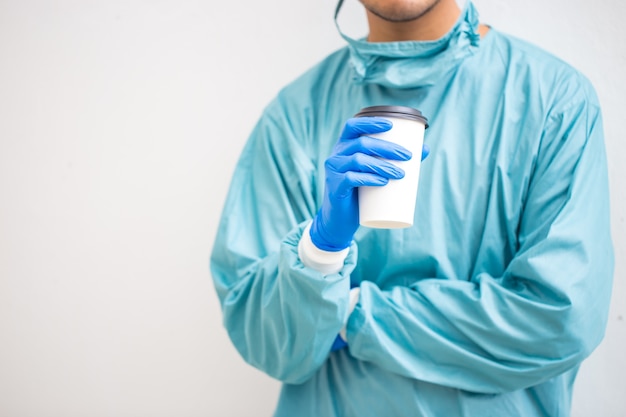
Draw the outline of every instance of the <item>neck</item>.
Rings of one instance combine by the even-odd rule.
[[[366,9],[367,17],[370,31],[368,37],[369,42],[421,41],[435,40],[440,38],[446,34],[454,25],[460,16],[461,11],[455,0],[440,0],[430,9],[416,19],[404,22],[394,22],[383,19]]]

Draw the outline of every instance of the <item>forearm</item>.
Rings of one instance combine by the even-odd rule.
[[[347,320],[349,297],[349,274],[354,263],[350,257],[344,268],[338,273],[325,275],[303,265],[297,253],[297,248],[304,226],[301,225],[288,234],[280,246],[280,250],[254,262],[242,276],[232,281],[237,283],[229,288],[218,288],[222,301],[225,326],[235,346],[247,362],[277,379],[291,383],[303,382],[318,369],[326,359],[334,339]],[[218,276],[228,272],[221,265],[220,259],[214,259],[214,274]]]
[[[348,320],[347,333],[350,352],[356,358],[374,363],[392,372],[412,378],[474,392],[496,393],[514,390],[538,384],[579,364],[599,343],[604,333],[610,288],[610,263],[595,270],[596,275],[584,280],[569,280],[565,289],[569,297],[558,299],[538,296],[513,279],[507,282],[482,274],[471,282],[436,279],[421,280],[409,287],[397,287],[383,291],[373,283],[362,282],[359,302]]]

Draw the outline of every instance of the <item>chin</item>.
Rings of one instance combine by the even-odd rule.
[[[367,10],[380,18],[392,22],[404,22],[418,19],[432,9],[441,0],[359,0]]]

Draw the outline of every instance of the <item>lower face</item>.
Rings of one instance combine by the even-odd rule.
[[[368,11],[384,20],[392,22],[406,22],[418,19],[428,12],[442,0],[359,0]]]

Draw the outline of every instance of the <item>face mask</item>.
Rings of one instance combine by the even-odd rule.
[[[433,41],[408,41],[371,43],[364,39],[356,40],[344,34],[338,24],[338,16],[344,0],[339,0],[335,13],[335,24],[340,34],[348,43],[350,49],[351,61],[355,75],[354,80],[358,83],[366,84],[371,83],[393,88],[413,88],[431,85],[457,67],[465,57],[476,52],[480,38],[478,31],[478,14],[471,1],[467,2],[459,18],[451,30],[441,38]]]

